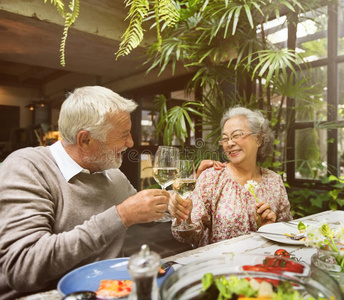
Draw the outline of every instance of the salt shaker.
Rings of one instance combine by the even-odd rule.
[[[133,281],[133,285],[132,290],[129,296],[129,300],[159,300],[159,293],[157,285],[157,275],[159,270],[160,264],[160,256],[155,252],[150,250],[147,245],[142,245],[141,250],[135,254],[130,257],[128,265],[128,269]]]

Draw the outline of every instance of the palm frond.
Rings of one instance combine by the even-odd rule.
[[[164,22],[164,26],[169,27],[173,27],[179,21],[180,17],[179,9],[177,8],[171,0],[161,0],[157,2],[159,2],[158,9],[159,19]]]
[[[55,7],[56,5],[57,10],[59,13],[64,19],[65,20],[64,25],[63,34],[60,45],[60,64],[65,67],[65,50],[69,27],[70,28],[76,20],[79,15],[79,13],[80,5],[79,0],[71,0],[68,6],[70,12],[66,12],[64,4],[62,0],[52,0],[50,1]],[[44,0],[46,4],[47,1],[48,0]]]
[[[144,30],[142,27],[142,23],[144,19],[148,16],[149,10],[149,0],[127,0],[126,3],[126,7],[131,7],[127,16],[126,20],[130,18],[130,22],[128,27],[122,36],[122,40],[120,44],[119,49],[115,54],[117,59],[119,56],[123,56],[127,55],[135,48],[140,44],[143,38],[144,34]]]
[[[174,134],[183,146],[185,141],[188,136],[188,130],[194,131],[195,129],[190,114],[197,115],[203,117],[203,114],[199,110],[203,105],[202,103],[191,101],[193,102],[185,102],[180,106],[175,106],[170,109],[167,109],[167,103],[168,101],[164,95],[158,95],[154,100],[154,104],[155,108],[159,113],[157,128],[156,132],[158,138],[161,134],[163,138],[164,145],[171,145],[174,136]]]
[[[252,79],[256,76],[263,77],[266,81],[265,85],[266,87],[271,83],[271,79],[275,85],[281,71],[285,77],[287,73],[287,69],[291,70],[295,75],[296,73],[294,62],[299,58],[303,59],[296,52],[289,49],[269,49],[265,50],[259,51],[255,54],[258,55],[252,60],[258,62],[252,72]]]
[[[175,67],[178,60],[185,56],[181,54],[185,48],[182,38],[172,37],[164,40],[160,46],[156,43],[151,46],[148,53],[152,56],[145,62],[147,63],[153,60],[151,67],[147,71],[147,73],[156,67],[160,67],[159,76],[163,72],[169,63],[173,64],[172,65],[172,73],[174,73]],[[156,51],[158,47],[160,47],[160,51]]]
[[[50,4],[51,2],[57,9],[57,10],[62,17],[64,18],[65,16],[65,8],[63,0],[50,0]],[[49,0],[44,0],[44,4],[45,3]]]

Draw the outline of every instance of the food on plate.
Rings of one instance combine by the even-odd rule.
[[[285,258],[290,258],[290,256],[289,252],[284,249],[279,249],[275,251],[274,255],[278,256],[287,257]]]
[[[203,286],[201,298],[199,299],[222,299],[235,300],[256,299],[265,300],[269,299],[298,300],[303,299],[297,290],[294,290],[292,283],[288,281],[281,281],[276,279],[261,277],[252,277],[248,272],[246,278],[241,278],[234,276],[227,278],[223,276],[214,277],[213,273],[208,273],[203,276],[202,281]],[[242,266],[243,271],[262,272],[280,274],[283,272],[303,273],[305,266],[288,258],[290,255],[285,249],[279,249],[274,252],[280,256],[266,256],[260,264]],[[308,300],[315,299],[311,297],[307,297]]]
[[[291,259],[285,259],[284,257],[268,256],[263,260],[264,261],[260,264],[252,265],[246,265],[242,266],[243,270],[247,271],[266,272],[276,273],[289,272],[299,273],[302,274],[304,270],[305,266],[300,263]]]
[[[306,226],[303,222],[300,221],[297,227],[299,231],[299,233],[284,233],[287,237],[291,239],[300,241],[301,242],[305,242],[306,238],[305,236]]]
[[[101,280],[100,284],[97,291],[95,292],[97,296],[98,297],[103,298],[107,298],[124,297],[129,295],[131,291],[133,283],[132,280],[114,280],[110,279],[112,280]]]
[[[166,271],[164,270],[162,266],[160,266],[158,272],[158,274],[163,275],[165,275]]]
[[[239,278],[236,276],[231,276],[227,278],[224,276],[214,277],[212,273],[208,273],[203,276],[202,281],[203,286],[201,298],[196,299],[218,299],[237,300],[254,299],[267,300],[272,299],[295,300],[300,300],[304,299],[297,290],[295,290],[290,282],[284,281],[277,286],[265,280],[258,281],[257,279],[251,278]],[[312,297],[307,297],[307,300],[316,300]]]
[[[306,225],[301,221],[299,221],[298,225],[298,229],[300,232],[301,233],[305,233],[306,229]]]

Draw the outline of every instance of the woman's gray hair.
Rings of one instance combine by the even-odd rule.
[[[109,89],[101,86],[86,86],[84,87],[78,88],[68,95],[67,99],[63,103],[61,107],[58,123],[59,131],[64,141],[69,144],[75,144],[77,141],[77,135],[80,131],[84,130],[88,131],[93,138],[98,140],[104,142],[110,129],[112,128],[112,124],[109,121],[109,117],[119,112],[124,111],[130,113],[136,109],[137,105],[134,101],[126,99]]]
[[[229,109],[223,116],[221,120],[221,133],[223,130],[223,128],[226,122],[233,117],[242,116],[246,118],[251,132],[258,137],[261,144],[258,149],[257,156],[257,162],[263,163],[267,157],[273,152],[274,136],[272,129],[270,128],[269,121],[265,119],[262,113],[258,110],[253,111],[247,108],[241,107],[235,107]]]

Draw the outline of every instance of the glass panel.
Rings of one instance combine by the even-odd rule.
[[[304,15],[299,16],[299,23],[297,27],[297,36],[296,51],[302,54],[306,61],[314,61],[323,58],[327,57],[327,23],[328,19],[327,12],[327,7],[323,7],[322,9],[315,12],[310,12]]]
[[[308,129],[304,129],[296,130],[295,153],[295,169],[296,171],[295,178],[316,179],[320,178],[318,176],[326,175],[327,169],[327,131],[323,129],[306,128]]]
[[[339,55],[343,55],[344,53],[344,0],[340,0],[339,2],[338,11],[338,53]]]
[[[338,157],[340,170],[339,174],[340,176],[344,176],[344,128],[340,128],[339,130],[338,128]]]
[[[156,138],[156,126],[155,122],[158,116],[158,113],[146,110],[142,110],[141,123],[141,145],[143,146],[154,145],[158,145],[158,142]]]
[[[337,78],[338,94],[338,119],[340,120],[344,120],[344,83],[343,85],[344,79],[344,63],[340,63],[339,65],[338,63],[338,74]]]
[[[264,24],[264,32],[270,42],[276,45],[277,47],[282,48],[286,48],[287,46],[287,36],[288,38],[287,25],[286,18],[287,17],[283,16],[282,17],[275,19]],[[261,32],[258,27],[258,35]]]
[[[300,92],[296,93],[299,97],[295,99],[296,117],[296,122],[319,121],[327,121],[327,66],[321,66],[323,67],[313,68],[304,72],[304,77],[307,81],[304,82],[303,86],[299,87]],[[311,88],[304,91],[301,88],[303,87]]]
[[[148,151],[144,151],[140,156],[140,168],[141,168],[140,172],[141,186],[141,190],[151,187],[151,186],[156,184],[152,174],[152,163],[153,155]]]

